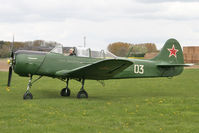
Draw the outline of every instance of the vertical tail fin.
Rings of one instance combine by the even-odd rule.
[[[158,55],[151,60],[153,60],[157,62],[157,66],[160,70],[162,74],[162,76],[168,77],[172,77],[178,75],[183,72],[184,66],[187,66],[184,64],[184,60],[183,53],[181,47],[179,43],[176,39],[168,39]]]
[[[176,65],[179,64],[184,64],[184,60],[183,53],[181,47],[179,43],[176,39],[169,39],[169,41],[168,39],[158,55],[151,60],[162,61],[164,62],[172,65],[173,63],[173,65],[176,64]]]

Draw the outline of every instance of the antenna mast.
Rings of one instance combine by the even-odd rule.
[[[86,46],[86,36],[84,36],[84,49]]]

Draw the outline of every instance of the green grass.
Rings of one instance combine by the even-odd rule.
[[[69,86],[72,92],[71,97],[66,98],[59,95],[60,91],[65,85],[65,83],[57,79],[47,78],[43,78],[34,84],[31,90],[34,97],[34,100],[22,100],[22,97],[27,88],[28,78],[19,77],[15,73],[12,78],[12,86],[10,92],[6,92],[7,72],[0,72],[0,133],[79,133],[133,133],[173,133],[177,132],[182,133],[194,133],[199,131],[199,81],[199,69],[193,70],[186,70],[179,76],[169,79],[165,78],[112,80],[105,81],[106,86],[102,87],[98,82],[86,80],[86,83],[85,87],[89,95],[89,99],[77,99],[76,96],[81,86],[77,81],[71,80]]]

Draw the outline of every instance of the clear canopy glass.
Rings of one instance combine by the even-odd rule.
[[[76,56],[80,57],[84,57],[99,58],[105,58],[103,59],[110,58],[117,58],[117,56],[116,56],[110,52],[109,51],[101,50],[92,50],[89,48],[79,47],[64,47],[61,45],[59,45],[57,46],[49,52],[61,54],[63,54],[67,56],[69,55],[69,50],[72,48],[74,49],[74,52]]]
[[[55,53],[63,54],[63,46],[61,45],[57,45],[57,46],[50,51],[50,52]]]

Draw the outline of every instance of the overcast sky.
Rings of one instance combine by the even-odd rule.
[[[171,38],[175,38],[179,41],[181,45],[186,46],[199,45],[199,0],[0,0],[0,40],[11,41],[12,39],[12,35],[15,34],[15,41],[28,41],[40,39],[48,41],[55,41],[68,46],[77,46],[83,44],[83,37],[86,36],[86,43],[87,47],[96,48],[106,48],[111,43],[120,41],[137,44],[138,43],[142,43],[151,42],[157,44],[158,48],[162,47],[167,39]]]

